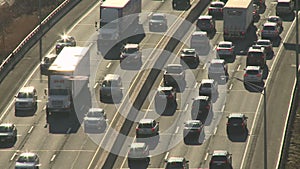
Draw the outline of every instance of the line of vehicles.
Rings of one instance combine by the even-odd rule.
[[[201,81],[199,89],[199,96],[193,99],[192,114],[195,119],[188,120],[184,125],[184,141],[187,142],[191,139],[198,139],[203,131],[205,118],[212,108],[212,104],[218,97],[218,84],[220,80],[226,83],[228,79],[227,64],[234,62],[236,54],[232,40],[236,38],[244,38],[249,28],[253,23],[253,2],[264,6],[264,1],[245,1],[236,9],[237,0],[230,0],[224,3],[223,9],[217,11],[222,13],[224,24],[224,40],[217,45],[217,58],[210,61],[208,72],[208,78]],[[41,73],[48,76],[48,88],[45,92],[48,96],[46,108],[47,117],[56,112],[75,112],[74,101],[79,96],[82,90],[88,89],[90,59],[89,54],[89,47],[76,47],[75,37],[65,36],[56,43],[56,54],[51,54],[43,58],[41,65]],[[180,58],[180,64],[170,64],[166,67],[163,78],[164,86],[160,86],[155,97],[156,111],[163,111],[166,107],[160,107],[165,100],[167,106],[176,106],[176,92],[182,91],[185,83],[185,66],[198,65],[200,56],[208,52],[204,50],[209,46],[209,39],[207,34],[212,31],[216,31],[214,21],[215,13],[212,12],[216,9],[210,9],[211,15],[200,16],[197,23],[197,31],[191,36],[191,48],[186,48],[181,51]],[[246,86],[252,83],[263,83],[266,60],[272,58],[274,54],[271,43],[278,38],[283,29],[281,17],[277,16],[270,16],[264,25],[261,34],[262,39],[257,40],[253,46],[248,49],[244,80]],[[122,39],[124,31],[134,23],[138,24],[138,17],[127,18],[129,10],[132,14],[141,12],[141,1],[126,1],[118,3],[107,0],[101,6],[101,17],[98,47],[103,44],[103,40],[113,40]],[[100,102],[120,102],[123,96],[122,89],[122,81],[120,76],[115,74],[109,74],[101,81],[100,94]],[[22,116],[26,110],[35,111],[37,107],[37,92],[33,86],[26,86],[19,91],[15,103],[16,116]],[[84,119],[84,128],[87,133],[91,130],[102,131],[106,128],[106,117],[105,110],[101,108],[90,108]],[[126,62],[130,64],[134,62],[139,68],[142,64],[139,44],[128,43],[121,50],[120,62],[121,66]],[[228,115],[227,134],[247,134],[247,118],[244,114],[235,113]],[[159,134],[159,123],[154,119],[142,119],[136,129],[136,137],[151,137]],[[232,156],[227,150],[215,150],[211,155],[210,169],[217,168],[224,165],[232,168]],[[138,159],[150,161],[148,146],[144,143],[133,143],[130,147],[128,158],[129,163]],[[0,142],[12,143],[17,141],[17,129],[15,125],[10,123],[2,123],[0,127]],[[38,154],[26,152],[21,154],[17,160],[16,167],[24,167],[27,162],[38,168],[40,164]],[[188,160],[183,157],[170,157],[166,162],[166,168],[170,169],[178,166],[188,168]],[[293,12],[292,8],[293,2],[286,0],[278,0],[276,14],[281,15]],[[148,24],[155,25],[156,19],[162,21],[156,27],[162,26],[164,32],[167,28],[167,21],[164,14],[152,15],[153,20]],[[188,1],[179,1],[173,0],[173,7],[177,9],[184,2],[186,10],[190,5]],[[116,9],[106,3],[110,2],[118,4]],[[126,18],[126,19],[115,23],[115,19]],[[233,25],[239,23],[237,27]]]

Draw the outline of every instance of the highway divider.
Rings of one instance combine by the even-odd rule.
[[[171,37],[167,37],[165,47],[164,45],[163,51],[170,51],[161,53],[150,72],[146,78],[145,82],[144,82],[142,87],[134,101],[129,113],[130,119],[136,119],[132,117],[137,117],[137,113],[139,112],[135,110],[140,110],[151,89],[153,85],[160,73],[163,67],[176,47],[180,42],[180,41],[187,32],[190,27],[190,25],[183,23],[179,26],[179,29],[175,31],[174,35]],[[122,137],[128,134],[134,122],[128,119],[126,119],[121,128],[120,133],[117,138],[112,147],[113,150],[118,150],[120,151],[125,141],[126,137]],[[210,0],[200,0],[194,7],[190,12],[185,19],[186,20],[192,23],[194,23],[199,16],[204,10],[210,2]],[[109,153],[102,167],[104,169],[108,169],[113,168],[115,162],[118,157],[116,153],[109,152]],[[98,160],[94,160],[90,166],[90,168],[94,168]],[[98,152],[96,152],[95,159],[99,159],[100,155]],[[101,166],[96,166],[99,167]]]
[[[40,39],[45,33],[46,33],[66,14],[75,6],[82,0],[66,0],[61,4],[48,15],[41,23],[41,25],[39,25],[32,30],[19,44],[6,58],[0,65],[0,84],[2,81],[6,76],[23,57]]]

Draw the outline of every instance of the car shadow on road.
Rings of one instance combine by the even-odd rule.
[[[245,133],[237,135],[232,134],[228,135],[227,136],[230,141],[235,142],[246,142],[247,139],[249,134],[248,128]]]
[[[143,138],[136,138],[136,142],[143,142],[147,144],[149,148],[149,150],[154,150],[157,146],[159,142],[160,138],[160,135],[157,135],[155,136]]]

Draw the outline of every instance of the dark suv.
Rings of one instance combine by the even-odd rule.
[[[155,98],[155,107],[158,107],[166,105],[167,106],[172,105],[176,105],[176,92],[174,88],[172,87],[164,87],[160,86],[157,91]]]
[[[198,96],[195,98],[193,100],[191,112],[193,119],[198,119],[202,121],[204,123],[206,118],[208,114],[212,108],[212,106],[211,101],[210,101],[208,96],[201,95],[203,96]]]
[[[41,74],[44,75],[48,75],[48,70],[51,64],[53,63],[57,56],[56,54],[49,54],[47,55],[43,58],[41,63],[40,66]]]
[[[232,169],[232,154],[231,154],[226,150],[215,150],[212,154],[212,155],[209,165],[209,169]]]
[[[166,165],[165,169],[178,169],[180,168],[185,169],[189,169],[189,161],[187,160],[183,157],[171,157],[167,160],[165,160],[166,164]]]
[[[210,32],[214,32],[216,30],[215,25],[215,21],[212,16],[208,15],[200,15],[200,16],[197,21],[196,26],[197,24],[197,30],[205,31],[209,33]]]
[[[233,113],[226,117],[228,118],[227,124],[227,128],[226,130],[228,135],[243,134],[247,132],[247,118],[244,114],[238,113]]]
[[[217,82],[213,79],[203,79],[200,84],[199,91],[199,96],[202,95],[208,96],[211,101],[211,97],[212,98],[218,97],[218,86]]]
[[[137,138],[144,137],[155,136],[159,134],[159,122],[155,121],[157,120],[151,119],[141,119],[139,122],[138,126],[136,128],[136,136]]]
[[[4,123],[0,124],[0,143],[2,146],[2,143],[15,143],[17,139],[17,129],[15,125],[11,123]]]

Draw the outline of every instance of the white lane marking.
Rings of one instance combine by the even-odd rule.
[[[29,135],[32,131],[34,127],[35,126],[31,126],[31,127],[28,132]]]
[[[214,136],[216,134],[218,127],[216,127],[213,134]]]
[[[177,134],[179,130],[179,126],[177,126],[175,133],[176,134]]]
[[[99,83],[97,81],[93,87],[94,89],[97,88],[97,87]]]
[[[189,104],[186,104],[184,111],[187,111]]]
[[[106,67],[107,68],[109,68],[110,67],[112,63],[110,61]]]
[[[10,159],[11,162],[15,157],[17,154],[16,152],[15,152]]]
[[[50,162],[53,162],[56,157],[56,154],[55,154],[51,157]]]
[[[222,107],[221,112],[224,112],[225,108],[225,103]]]
[[[148,17],[152,16],[153,12],[150,12],[148,15]]]
[[[194,86],[194,88],[197,88],[198,84],[198,82],[196,82]]]
[[[241,65],[239,65],[237,69],[237,71],[241,71],[240,70]]]
[[[206,153],[204,160],[205,161],[206,161],[209,155],[209,153]]]
[[[204,70],[206,69],[207,63],[205,63],[203,67],[203,71]]]
[[[84,109],[85,105],[82,105],[80,109],[82,111]]]
[[[167,160],[169,155],[169,152],[167,152],[164,158],[164,160]]]
[[[66,133],[69,134],[71,130],[71,128],[69,128]]]
[[[271,66],[271,70],[273,70],[273,67],[275,64],[276,66],[279,59],[278,55],[281,54],[281,53],[283,49],[283,45],[286,41],[287,39],[290,35],[293,27],[294,27],[296,19],[294,19],[292,24],[288,30],[286,35],[283,41],[283,43],[281,43],[279,49],[277,53],[274,61],[272,65]],[[249,149],[250,141],[248,141],[252,138],[248,138],[250,139],[247,139],[246,147],[244,152],[243,153],[242,161],[241,162],[240,169],[242,169],[244,168],[244,164],[248,149]],[[263,95],[261,95],[258,106],[256,110],[255,116],[254,117],[253,124],[256,124],[257,118],[258,113],[257,113],[259,108],[262,103],[263,97]],[[265,85],[266,87],[268,83],[270,78],[267,78],[266,83],[265,81]],[[252,125],[251,130],[248,132],[252,132],[253,130],[255,125]],[[273,72],[271,71],[269,75],[269,77],[272,77]],[[298,14],[299,16],[299,13]]]
[[[229,89],[230,91],[232,89],[233,85],[231,82]]]

